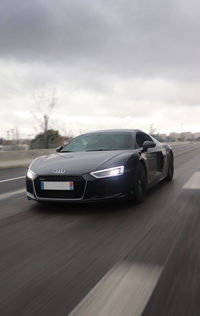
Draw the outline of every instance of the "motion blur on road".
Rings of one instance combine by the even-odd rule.
[[[64,204],[53,204],[43,205],[26,199],[25,188],[25,178],[26,168],[13,168],[0,170],[0,311],[0,315],[69,315],[124,315],[200,315],[199,299],[200,295],[200,254],[199,250],[200,230],[200,143],[178,144],[173,146],[175,158],[175,175],[172,183],[164,182],[150,191],[144,203],[140,205],[135,205],[130,202],[121,201],[103,204],[86,204],[82,205]]]

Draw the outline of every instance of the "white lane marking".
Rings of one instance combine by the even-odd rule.
[[[125,316],[137,316],[141,315],[155,287],[163,269],[162,267],[155,265],[142,264],[138,263],[122,262],[120,265],[116,266],[108,272],[69,315],[70,316]]]
[[[27,191],[24,189],[20,189],[18,190],[9,192],[0,194],[0,200],[6,199],[19,194],[25,193]]]
[[[184,183],[183,189],[200,189],[200,172],[195,172],[188,180],[185,184]]]
[[[8,179],[0,180],[0,183],[12,181],[24,178],[27,176],[19,176],[21,177],[17,177]]]

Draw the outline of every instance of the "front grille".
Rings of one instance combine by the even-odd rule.
[[[79,199],[83,197],[85,188],[86,182],[82,176],[38,176],[34,181],[35,188],[36,194],[38,197],[45,198],[52,198],[71,199]],[[74,190],[69,190],[71,191],[65,190],[41,190],[41,181],[73,181],[74,183]]]

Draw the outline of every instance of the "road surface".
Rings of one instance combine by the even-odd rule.
[[[152,315],[200,316],[200,174],[200,144],[186,144],[174,147],[175,157],[175,174],[173,183],[163,182],[149,192],[144,203],[140,205],[134,205],[129,202],[121,202],[105,204],[80,205],[57,204],[49,206],[43,206],[37,203],[26,199],[24,188],[25,182],[25,168],[8,169],[0,171],[0,315],[6,316],[41,315],[77,315],[81,316],[116,315]]]

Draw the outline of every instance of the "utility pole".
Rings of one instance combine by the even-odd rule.
[[[48,136],[48,127],[49,117],[46,113],[44,116],[44,124],[45,138],[45,148],[48,148],[49,147]]]

